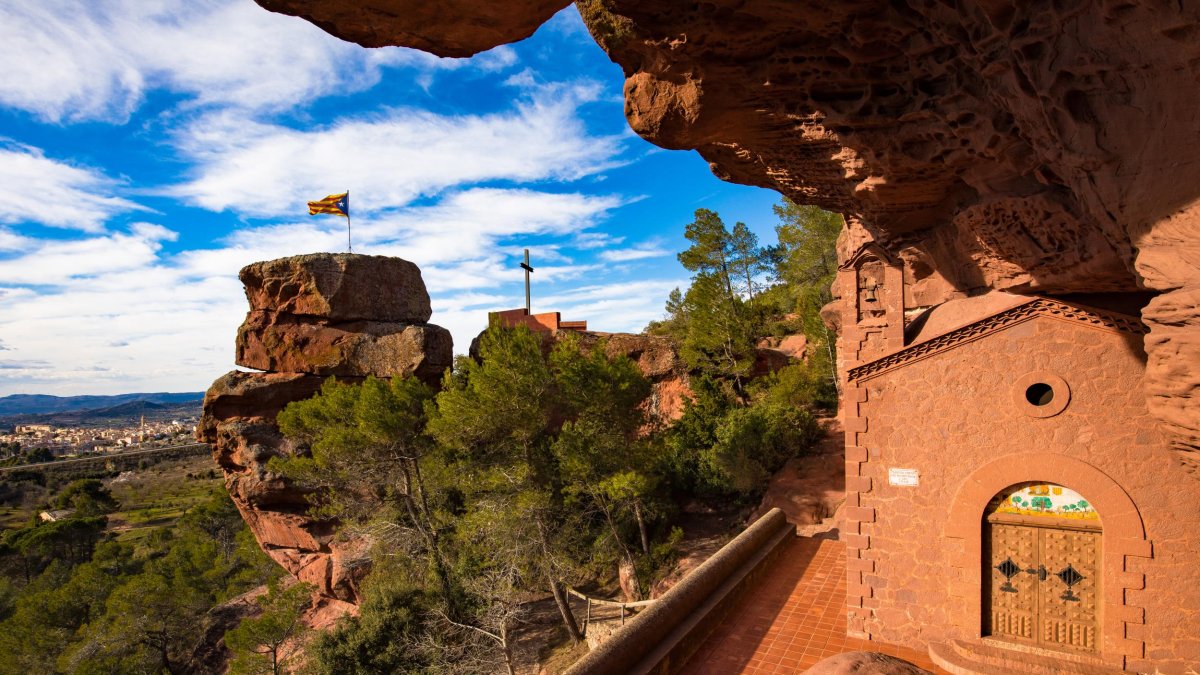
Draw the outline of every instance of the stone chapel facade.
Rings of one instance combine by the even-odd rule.
[[[934,659],[955,672],[987,672],[983,666],[1032,673],[1018,663],[1066,664],[1142,672],[1183,673],[1200,666],[1200,483],[1174,455],[1167,437],[1147,411],[1143,389],[1145,328],[1138,318],[1050,298],[997,292],[948,302],[905,320],[904,267],[875,244],[867,244],[841,266],[839,274],[846,441],[846,505],[841,536],[847,547],[848,630],[857,637],[928,648]]]

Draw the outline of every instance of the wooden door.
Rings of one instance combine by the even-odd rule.
[[[1038,563],[1038,546],[1037,529],[1015,525],[991,524],[990,553],[985,559],[989,561],[991,582],[989,610],[984,614],[991,617],[990,634],[1032,642],[1036,641],[1038,610],[1038,580],[1035,574],[1029,574],[1026,570],[1036,570]]]
[[[1100,532],[1044,528],[1035,528],[1039,531],[1041,562],[1048,572],[1047,579],[1039,584],[1040,641],[1044,646],[1068,648],[1096,652],[1099,598],[1097,592],[1099,540]]]
[[[1091,652],[1097,651],[1099,554],[1100,532],[991,522],[985,545],[985,573],[991,578],[985,589],[985,634],[1044,647]]]

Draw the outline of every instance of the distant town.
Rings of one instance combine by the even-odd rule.
[[[194,432],[198,417],[194,415],[168,420],[138,422],[128,425],[101,427],[57,427],[51,424],[17,424],[10,433],[0,433],[0,463],[9,464],[12,460],[47,461],[59,458],[119,452],[130,450],[172,446],[194,442]]]
[[[196,400],[158,403],[140,398],[130,401],[117,398],[120,403],[103,407],[62,410],[70,401],[63,399],[45,402],[41,411],[34,407],[24,414],[0,416],[0,466],[12,466],[75,457],[83,457],[175,446],[194,442],[194,433],[200,412],[200,402]],[[92,397],[102,405],[114,402],[103,397]]]

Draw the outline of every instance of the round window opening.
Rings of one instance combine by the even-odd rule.
[[[1013,383],[1011,391],[1012,401],[1020,412],[1033,418],[1047,418],[1060,414],[1069,404],[1072,397],[1071,389],[1065,380],[1050,372],[1041,371],[1026,374]]]
[[[1054,391],[1051,385],[1041,382],[1030,385],[1025,392],[1025,398],[1032,405],[1041,407],[1050,404],[1054,399]]]

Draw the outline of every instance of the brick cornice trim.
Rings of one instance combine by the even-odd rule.
[[[1148,328],[1137,318],[1084,307],[1046,298],[1036,298],[1024,304],[998,313],[931,339],[905,348],[871,362],[848,370],[848,382],[862,380],[975,340],[1013,325],[1042,316],[1082,323],[1093,327],[1141,335],[1148,333]]]

